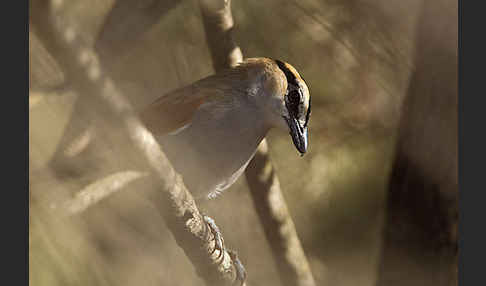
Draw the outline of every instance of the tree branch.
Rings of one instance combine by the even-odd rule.
[[[216,71],[229,67],[234,66],[243,60],[243,56],[241,50],[234,40],[233,41],[232,33],[234,26],[231,10],[231,0],[200,0],[199,2],[208,46],[212,58],[213,66]]]
[[[273,257],[279,271],[281,282],[285,285],[315,286],[315,282],[292,220],[281,191],[279,181],[276,175],[269,156],[265,138],[261,143],[254,157],[249,164],[245,173],[255,206],[257,212],[264,229],[265,234],[273,252]],[[235,65],[243,60],[242,52],[232,38],[232,33],[234,24],[231,12],[231,0],[199,0],[208,44],[213,61],[213,65],[216,71]]]
[[[279,181],[269,155],[266,141],[262,141],[257,152],[247,168],[245,173],[254,204],[273,253],[274,260],[280,275],[282,285],[287,285],[312,286],[316,285],[308,262],[298,236],[280,187]]]
[[[219,250],[211,253],[214,246],[214,242],[211,232],[208,232],[192,196],[188,191],[181,178],[175,171],[150,132],[143,126],[129,103],[116,87],[110,77],[105,74],[100,65],[97,54],[81,42],[76,35],[75,30],[64,23],[50,9],[49,1],[34,0],[30,1],[31,21],[35,30],[49,52],[55,57],[68,78],[72,81],[73,87],[85,96],[89,96],[95,104],[103,105],[116,118],[121,130],[130,138],[130,142],[143,159],[143,165],[150,172],[155,191],[151,193],[176,241],[190,259],[199,275],[209,285],[226,285],[233,281],[235,274],[235,270],[231,262],[230,256],[226,251],[222,257],[222,263],[218,264]]]
[[[123,171],[108,176],[90,184],[77,193],[73,199],[64,203],[63,207],[63,211],[66,211],[68,215],[74,215],[78,214],[114,193],[118,191],[131,182],[140,178],[146,177],[149,174],[135,171]]]

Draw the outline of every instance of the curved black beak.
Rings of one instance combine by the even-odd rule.
[[[299,121],[295,118],[292,116],[289,118],[284,117],[288,125],[290,130],[290,134],[292,138],[293,142],[295,146],[302,156],[306,153],[308,145],[308,131],[307,126],[303,127],[301,127]]]

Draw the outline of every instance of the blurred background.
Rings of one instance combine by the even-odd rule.
[[[234,39],[246,57],[271,57],[289,62],[305,77],[312,97],[312,114],[310,122],[310,149],[304,157],[299,157],[287,133],[272,130],[267,137],[271,155],[284,195],[317,285],[457,285],[457,45],[457,1],[445,0],[365,0],[287,1],[233,0]],[[120,179],[129,171],[136,172],[138,158],[123,144],[127,139],[112,130],[113,118],[73,87],[56,60],[57,54],[49,53],[32,25],[30,29],[29,159],[30,195],[29,260],[31,285],[198,285],[202,283],[143,190],[148,187],[142,178],[134,179],[119,191],[70,219],[60,218],[51,210],[94,183]],[[55,12],[83,44],[94,48],[117,86],[137,110],[165,93],[214,73],[202,22],[198,1],[52,0]],[[278,274],[243,175],[223,196],[198,206],[216,220],[223,232],[226,244],[237,250],[248,271],[248,285],[279,285]],[[128,44],[119,45],[135,34]],[[31,18],[39,11],[31,8]]]

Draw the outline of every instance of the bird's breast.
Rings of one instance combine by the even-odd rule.
[[[259,116],[248,116],[248,110],[239,103],[238,108],[230,109],[219,106],[207,106],[198,111],[189,125],[175,133],[158,138],[163,148],[174,167],[182,176],[187,187],[196,197],[214,198],[234,183],[243,172],[268,130]]]

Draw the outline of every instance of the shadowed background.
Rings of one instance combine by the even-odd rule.
[[[455,218],[457,183],[457,121],[456,117],[457,95],[454,85],[457,56],[457,3],[450,1],[406,1],[234,1],[232,9],[235,22],[234,36],[245,57],[264,56],[289,61],[305,78],[311,92],[313,108],[310,124],[310,150],[302,159],[295,150],[288,134],[272,130],[268,136],[270,151],[292,216],[318,285],[396,285],[399,280],[405,285],[454,285],[450,255],[446,250],[457,239],[449,228]],[[80,95],[73,92],[52,55],[48,54],[35,34],[30,32],[29,154],[30,196],[30,284],[35,285],[193,285],[201,283],[142,190],[148,186],[139,180],[68,221],[52,215],[49,209],[74,195],[87,185],[116,172],[136,169],[137,155],[125,150],[123,136],[111,132],[110,118],[93,119],[92,113],[103,115],[103,110],[79,99]],[[136,108],[142,107],[164,93],[213,73],[212,65],[197,1],[181,1],[137,39],[130,51],[123,52],[112,68],[112,76]],[[243,177],[222,196],[199,206],[216,219],[224,234],[226,243],[237,250],[248,271],[250,285],[276,285],[278,281],[268,245],[256,215]],[[54,1],[66,20],[86,43],[93,46],[115,1]],[[395,184],[403,186],[411,176],[415,183],[403,188],[416,190],[396,194]],[[435,204],[441,205],[438,215],[445,223],[435,220]],[[405,166],[413,165],[413,173],[396,162],[404,162]],[[397,258],[389,263],[389,250]],[[409,240],[408,233],[419,233]]]

